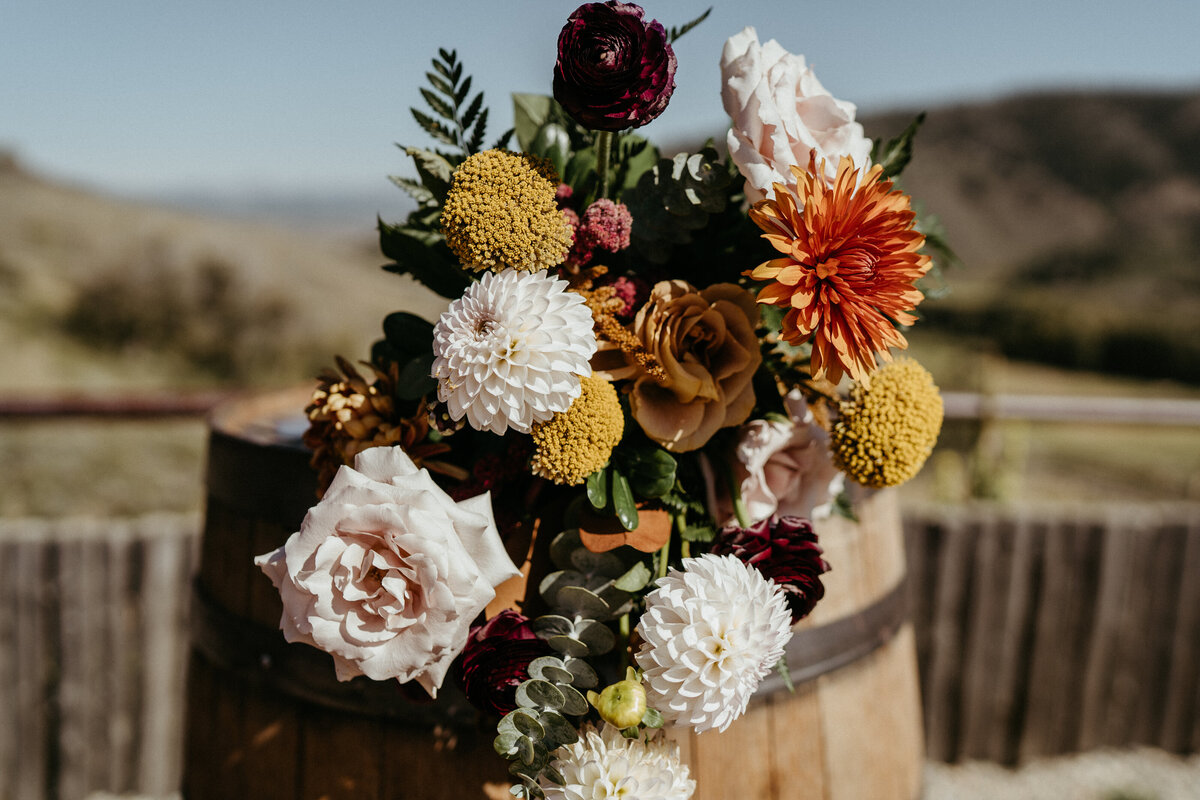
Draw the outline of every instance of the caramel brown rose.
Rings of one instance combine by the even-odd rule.
[[[633,380],[630,396],[631,414],[649,437],[671,452],[686,452],[702,447],[719,429],[744,423],[755,403],[751,380],[762,359],[755,333],[759,314],[753,296],[735,284],[721,283],[699,290],[681,279],[656,283],[646,304],[638,312],[628,329],[666,373],[666,381],[655,380],[634,357],[605,342],[593,360],[593,369],[614,381]]]

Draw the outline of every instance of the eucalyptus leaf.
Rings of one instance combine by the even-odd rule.
[[[516,730],[523,735],[538,738],[542,736],[543,732],[540,724],[537,720],[537,718],[524,709],[518,708],[512,714],[512,722]]]
[[[584,695],[572,686],[560,685],[559,688],[564,697],[564,704],[561,710],[563,714],[568,714],[574,716],[581,716],[587,713],[589,709],[589,705]],[[590,685],[594,686],[595,682]]]
[[[556,710],[561,709],[565,701],[562,692],[553,684],[545,680],[532,679],[521,683],[517,688],[515,697],[519,706]]]
[[[553,614],[538,616],[531,623],[534,631],[540,636],[559,635],[572,633],[575,624],[564,616]]]
[[[611,650],[615,644],[616,638],[612,630],[605,624],[594,620],[589,620],[579,625],[575,637],[586,644],[591,655],[601,655]]]
[[[594,553],[581,546],[571,554],[571,563],[574,568],[585,575],[598,575],[609,577],[619,575],[623,572],[624,566],[620,559],[613,552],[599,553]]]
[[[614,582],[615,587],[625,592],[632,593],[637,592],[644,588],[654,576],[650,570],[643,561],[638,561],[627,571]]]
[[[583,587],[569,585],[563,587],[558,591],[556,599],[558,609],[573,616],[597,619],[605,618],[610,612],[609,605],[594,593]]]
[[[587,645],[572,636],[562,635],[555,635],[544,639],[555,650],[573,658],[583,658],[589,654],[589,649]]]
[[[502,756],[510,756],[514,754],[517,740],[523,735],[515,731],[507,731],[498,735],[494,740],[493,745],[496,753]]]
[[[574,677],[572,683],[573,687],[580,689],[589,689],[598,686],[599,682],[599,678],[597,674],[590,664],[580,659],[573,659],[566,662],[566,668],[571,672]]]
[[[571,568],[571,554],[583,545],[577,528],[567,528],[554,537],[550,546],[550,557],[556,566],[563,570]]]
[[[562,786],[566,783],[565,779],[559,770],[549,764],[543,771],[543,776],[548,780],[557,785]]]
[[[559,746],[573,743],[578,740],[578,734],[574,726],[559,713],[551,711],[541,713],[539,718],[545,733],[543,740],[547,748],[554,749]]]
[[[553,656],[542,656],[531,661],[527,668],[528,673],[532,678],[548,680],[554,680],[554,682],[562,682],[558,680],[549,678],[545,674],[544,670],[566,671],[565,664],[563,660]]]
[[[536,749],[533,740],[528,736],[519,736],[516,741],[517,754],[522,763],[531,767],[536,755]]]

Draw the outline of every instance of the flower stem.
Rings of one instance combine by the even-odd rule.
[[[627,612],[619,618],[619,629],[620,639],[623,644],[620,655],[620,664],[619,673],[624,674],[625,670],[631,663],[631,648],[630,637],[631,633],[630,614]]]
[[[598,179],[598,199],[607,198],[609,191],[609,171],[614,139],[614,133],[610,131],[598,131],[595,139],[596,157],[596,172]]]
[[[744,529],[750,526],[750,519],[741,495],[739,482],[737,480],[733,469],[727,465],[722,465],[727,482],[734,513],[737,520],[738,526]]]
[[[670,551],[670,538],[668,538],[659,551],[658,578],[662,578],[666,576],[668,569],[668,563]]]

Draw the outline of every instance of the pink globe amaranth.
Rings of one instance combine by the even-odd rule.
[[[604,131],[614,131],[646,125],[664,111],[675,88],[676,57],[662,25],[655,20],[645,23],[643,9],[636,5],[609,0],[605,3],[586,3],[573,12],[560,33],[553,83],[553,96],[576,121],[588,128]]]
[[[502,716],[516,707],[515,692],[518,685],[528,679],[528,664],[536,658],[553,654],[552,649],[534,633],[529,619],[512,610],[504,610],[483,624],[472,628],[466,647],[454,666],[454,675],[467,698],[475,708]]]
[[[831,568],[821,556],[823,552],[810,522],[803,518],[791,516],[776,517],[772,516],[746,528],[730,525],[721,529],[712,550],[715,555],[732,554],[742,561],[757,568],[764,576],[774,581],[783,591],[792,615],[793,624],[807,616],[825,593],[820,576]]]

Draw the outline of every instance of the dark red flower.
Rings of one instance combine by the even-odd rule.
[[[819,576],[831,568],[821,556],[822,551],[810,521],[799,517],[784,516],[765,519],[745,529],[732,525],[724,527],[719,533],[712,552],[720,555],[733,554],[744,562],[754,566],[783,589],[795,623],[809,614],[825,592]]]
[[[581,6],[570,16],[559,37],[553,85],[553,96],[575,120],[590,129],[614,131],[646,125],[664,111],[675,87],[676,58],[663,26],[655,20],[644,22],[643,9],[636,5],[609,0],[605,3],[588,3]]]
[[[517,686],[528,678],[527,669],[530,662],[539,657],[553,654],[552,649],[535,635],[528,618],[512,610],[504,610],[483,624],[472,628],[464,651],[454,666],[455,677],[470,702],[479,710],[490,711],[502,716],[516,707],[515,694]]]

